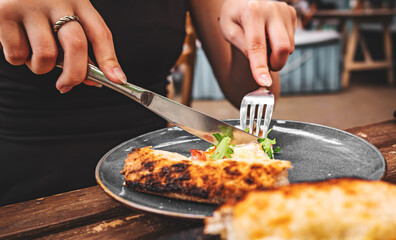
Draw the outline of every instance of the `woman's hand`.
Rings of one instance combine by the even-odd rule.
[[[52,27],[60,18],[69,15],[75,15],[79,17],[80,21],[71,21],[64,24],[57,33],[57,37],[60,45],[64,52],[64,62],[63,71],[56,83],[56,88],[62,93],[69,91],[72,87],[77,85],[85,80],[88,60],[88,41],[92,44],[96,60],[100,68],[111,81],[118,83],[126,82],[125,74],[123,73],[117,60],[111,33],[104,21],[88,0],[0,0],[0,42],[3,47],[4,54],[7,61],[13,65],[19,65],[26,64],[35,74],[43,74],[47,73],[53,69],[55,65],[58,53],[57,42]],[[95,85],[95,83],[87,80],[85,83],[89,85]]]
[[[237,47],[249,58],[251,71],[257,83],[262,86],[270,86],[272,81],[268,70],[278,71],[285,65],[288,57],[294,50],[294,38],[296,19],[296,14],[294,9],[283,2],[279,2],[267,0],[226,0],[222,6],[220,17],[220,26],[226,40]]]

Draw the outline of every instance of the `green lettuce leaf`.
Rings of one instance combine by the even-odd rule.
[[[213,134],[215,137],[219,142],[217,145],[215,152],[209,157],[215,160],[223,159],[224,157],[227,158],[231,158],[231,154],[235,153],[234,152],[230,145],[231,138],[227,136],[221,135],[221,134],[215,136],[216,132],[215,134]],[[218,139],[218,138],[220,139],[221,138],[220,142]]]
[[[259,138],[257,141],[262,144],[262,148],[265,153],[267,154],[270,159],[274,159],[274,153],[278,153],[281,150],[279,146],[274,149],[273,150],[273,145],[277,144],[276,143],[276,139],[275,138],[271,140],[271,139],[268,138],[268,133],[273,129],[270,129],[267,133],[265,138]]]

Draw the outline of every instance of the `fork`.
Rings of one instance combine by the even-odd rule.
[[[255,134],[258,138],[261,131],[265,137],[266,132],[267,133],[271,119],[273,111],[274,101],[274,97],[273,93],[266,89],[262,87],[257,90],[252,92],[245,95],[242,101],[240,109],[240,124],[242,129],[245,130],[247,125],[247,117],[248,107],[250,107],[249,122],[249,133],[253,134],[254,128],[256,129]],[[262,120],[264,109],[265,106],[265,111],[264,120]]]

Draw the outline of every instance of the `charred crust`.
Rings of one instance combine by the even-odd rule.
[[[138,189],[139,189],[140,183],[138,182],[134,182],[128,181],[123,184],[130,188],[135,190]]]
[[[137,147],[135,148],[134,148],[130,154],[132,154],[132,153],[141,151],[141,148]]]
[[[227,160],[223,162],[225,163],[223,164],[226,164],[230,166],[237,166],[238,164],[238,162],[234,160]]]
[[[130,181],[126,182],[126,186],[134,190],[139,191],[158,193],[158,194],[165,193],[179,193],[188,195],[203,199],[209,199],[209,190],[195,186],[184,186],[183,181],[188,181],[191,177],[189,172],[185,172],[187,173],[183,174],[176,178],[172,178],[171,176],[167,176],[164,182],[159,182],[161,181],[154,180],[152,176],[145,176],[145,178],[140,178],[140,181]]]
[[[180,185],[176,182],[172,181],[173,182],[167,182],[163,188],[164,188],[163,190],[167,192],[182,192],[182,189]]]
[[[209,195],[209,194],[208,190],[194,186],[192,187],[190,192],[192,196],[204,199],[208,199]]]
[[[171,171],[174,172],[183,172],[188,169],[189,165],[184,163],[177,163],[170,166],[171,167]]]
[[[155,167],[156,161],[150,161],[143,163],[143,168],[149,170],[147,171],[153,172]]]
[[[244,177],[244,182],[249,185],[255,184],[254,183],[254,178],[249,175],[249,177],[248,175],[245,179]]]
[[[262,168],[262,165],[254,164],[250,166],[250,169],[253,170]]]
[[[166,188],[165,190],[164,188],[161,184],[157,183],[149,184],[146,183],[143,187],[145,187],[141,189],[143,190],[144,189],[150,192],[159,193],[164,193],[168,192]]]
[[[209,176],[205,174],[206,175],[202,175],[201,177],[204,182],[205,182],[209,180]]]
[[[165,166],[161,168],[159,172],[159,175],[161,178],[167,176],[170,172],[171,171],[170,167],[166,166]]]
[[[146,191],[158,193],[164,193],[166,192],[162,185],[156,181],[152,179],[147,179],[146,181],[136,182],[127,182],[126,185],[132,189],[138,191]]]
[[[226,190],[226,186],[225,188],[224,184],[221,184],[215,189],[214,194],[215,195],[221,196],[224,195],[224,190]]]
[[[241,172],[236,168],[231,166],[227,166],[222,169],[224,170],[226,174],[234,176],[240,176],[241,174]]]
[[[177,180],[186,181],[184,180],[189,180],[191,179],[191,175],[189,171],[186,171],[177,178],[175,179]]]

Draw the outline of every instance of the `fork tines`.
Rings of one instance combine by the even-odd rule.
[[[269,91],[263,88],[259,89],[246,95],[243,99],[241,104],[240,113],[240,124],[242,129],[245,130],[247,127],[252,135],[255,130],[254,135],[259,136],[264,136],[268,130],[272,116],[273,109],[274,103],[274,95]],[[265,109],[264,120],[263,117],[263,113]],[[250,109],[248,114],[248,108]]]

